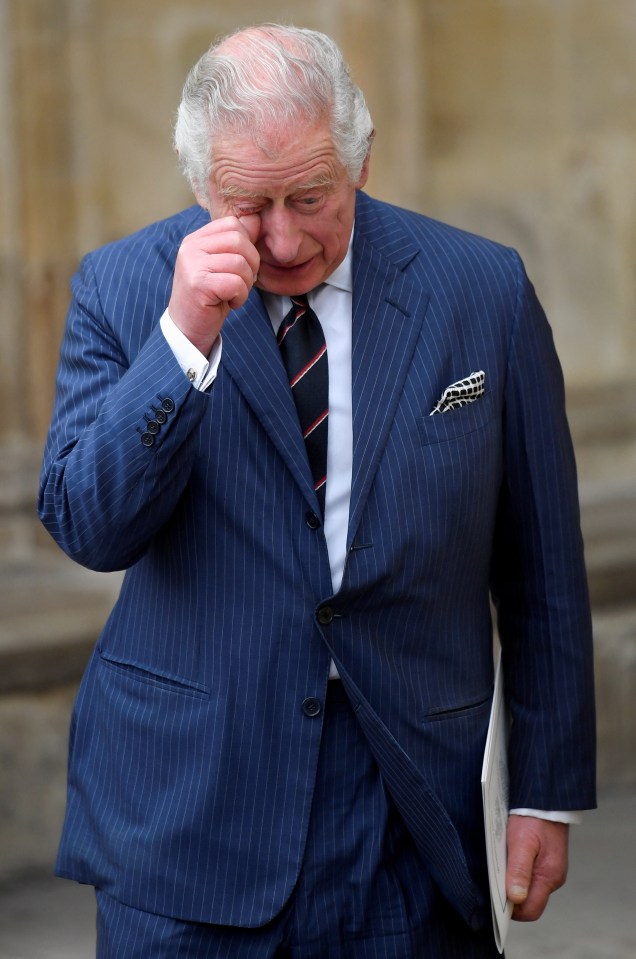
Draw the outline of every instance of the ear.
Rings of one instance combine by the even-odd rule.
[[[356,189],[361,189],[365,186],[369,175],[370,155],[371,152],[370,147],[363,162],[363,163],[358,180],[355,185]]]

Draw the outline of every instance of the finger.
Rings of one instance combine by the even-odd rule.
[[[506,875],[507,896],[514,905],[513,918],[522,921],[536,920],[544,910],[550,895],[564,883],[567,875],[567,862],[568,828],[566,824],[529,817],[511,815],[508,824],[508,861]]]
[[[218,274],[234,274],[241,277],[247,283],[252,285],[255,271],[253,267],[259,265],[252,260],[250,261],[240,254],[222,252],[215,254],[202,254],[197,264],[197,269],[211,278]]]
[[[535,880],[529,889],[527,897],[524,902],[515,905],[512,916],[515,921],[528,922],[536,921],[543,913],[547,905],[552,889],[549,885]]]
[[[249,237],[247,230],[240,226],[211,233],[199,231],[186,237],[182,244],[180,253],[191,262],[196,262],[199,257],[233,255],[240,258],[248,264],[252,279],[258,271],[260,264],[260,255]],[[211,270],[220,269],[217,264],[211,262],[210,266]],[[230,218],[236,223],[235,218]]]
[[[261,220],[259,214],[249,214],[239,218],[239,222],[246,230],[249,238],[253,245],[255,244],[259,236],[261,225]]]
[[[242,305],[247,299],[253,284],[253,279],[251,275],[247,279],[234,272],[222,273],[224,272],[214,273],[210,272],[205,280],[201,280],[200,287],[202,297],[211,306],[217,306],[223,304],[228,304],[230,308],[234,309]]]
[[[249,214],[239,217],[233,215],[212,219],[197,230],[187,235],[186,240],[200,238],[200,239],[221,234],[236,232],[246,237],[250,242],[254,243],[260,230],[260,216],[256,214]]]

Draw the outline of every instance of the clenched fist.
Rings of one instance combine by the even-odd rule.
[[[172,292],[168,308],[170,316],[175,324],[203,355],[208,355],[230,310],[240,307],[246,300],[255,281],[261,259],[255,245],[260,228],[260,219],[257,214],[239,218],[232,216],[217,219],[185,237],[177,255]]]

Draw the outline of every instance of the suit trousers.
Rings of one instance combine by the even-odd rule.
[[[371,752],[339,680],[328,683],[322,743],[307,843],[300,875],[291,898],[277,917],[258,928],[239,928],[192,922],[146,913],[118,902],[97,889],[97,959],[346,959],[499,959],[490,929],[475,934],[439,894],[387,791]]]

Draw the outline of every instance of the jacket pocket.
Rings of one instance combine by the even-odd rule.
[[[447,442],[457,438],[484,428],[495,416],[495,405],[493,393],[486,393],[479,398],[465,405],[448,411],[420,417],[418,424],[422,445],[430,445]]]
[[[201,699],[208,699],[210,690],[206,685],[197,683],[171,674],[153,669],[144,664],[134,663],[100,651],[100,661],[104,667],[114,671],[124,679],[147,685],[158,691],[162,691],[184,695]]]
[[[483,712],[491,709],[492,695],[492,690],[486,694],[482,693],[477,695],[461,705],[447,705],[431,707],[425,711],[422,722],[426,723],[439,722],[447,720],[451,720],[455,721],[465,719],[471,720],[477,717]]]

